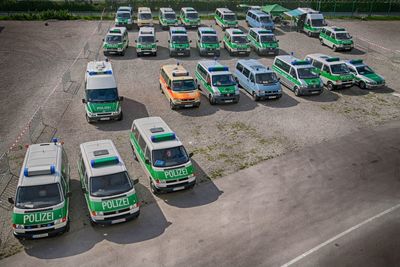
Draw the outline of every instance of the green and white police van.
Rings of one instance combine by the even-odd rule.
[[[380,75],[376,73],[367,65],[360,59],[352,59],[354,60],[345,61],[346,64],[353,75],[355,79],[355,84],[356,84],[362,89],[373,89],[383,87],[385,86],[385,78]]]
[[[180,19],[183,26],[187,27],[196,28],[200,26],[201,25],[201,21],[198,13],[194,8],[190,7],[182,7],[180,13]]]
[[[211,105],[222,103],[238,103],[240,98],[240,92],[234,77],[227,66],[222,65],[216,61],[208,60],[198,62],[195,70],[196,82],[201,93],[207,97]]]
[[[232,11],[226,8],[217,8],[215,12],[214,17],[216,24],[218,25],[224,30],[228,28],[237,28],[238,26],[238,21],[235,13]]]
[[[182,143],[176,135],[160,117],[147,117],[145,118],[137,119],[133,121],[130,134],[130,138],[131,146],[133,150],[134,156],[139,162],[148,177],[150,181],[150,187],[153,193],[157,194],[163,192],[169,192],[192,188],[194,187],[196,180],[194,172],[194,167],[191,161],[192,154],[188,154]]]
[[[159,11],[159,22],[162,29],[165,30],[172,26],[178,26],[178,19],[177,19],[175,11],[171,8],[160,8]]]
[[[17,186],[15,199],[9,198],[9,202],[14,205],[12,217],[12,223],[14,236],[21,239],[32,239],[58,235],[69,230],[70,173],[70,169],[67,156],[61,142],[54,138],[51,143],[34,144],[29,146],[26,153]]]
[[[142,55],[150,55],[157,56],[157,44],[158,40],[156,40],[155,29],[152,27],[141,27],[139,30],[138,34],[138,38],[139,39],[135,40],[136,44],[136,51],[138,58]]]
[[[279,53],[279,40],[277,40],[275,36],[271,30],[267,30],[262,28],[250,28],[247,37],[250,42],[251,47],[253,47],[254,51],[259,55],[278,55]]]
[[[347,50],[351,51],[354,47],[354,42],[353,44],[352,36],[343,28],[333,26],[331,27],[326,27],[322,28],[322,29],[319,36],[320,41],[322,45],[326,45],[331,48],[335,51],[340,50]]]
[[[122,120],[123,116],[121,106],[122,96],[119,96],[116,82],[112,68],[111,63],[107,61],[92,61],[88,63],[85,75],[85,98],[82,99],[82,103],[85,104],[86,118],[89,123],[96,121],[113,120]]]
[[[209,27],[199,27],[197,31],[197,40],[196,44],[197,48],[199,51],[200,56],[215,56],[219,57],[220,55],[220,41],[218,40],[218,36],[216,31],[213,28]]]
[[[305,95],[318,95],[322,93],[323,89],[323,84],[318,74],[314,73],[314,68],[310,62],[304,60],[300,60],[291,55],[286,55],[282,56],[276,56],[272,68],[280,78],[280,82],[295,93],[296,96]]]
[[[347,88],[352,86],[354,82],[354,78],[350,71],[345,62],[336,57],[331,57],[327,55],[321,54],[311,54],[306,56],[305,60],[309,61],[313,65],[315,69],[316,74],[319,74],[321,79],[328,90],[343,88]]]
[[[140,206],[134,185],[138,180],[133,181],[127,171],[127,169],[114,144],[111,140],[99,140],[80,144],[80,152],[78,162],[78,169],[81,185],[89,212],[91,224],[108,225],[115,224],[127,221],[138,217],[140,213]]]
[[[108,32],[103,40],[103,52],[105,56],[109,55],[111,53],[115,53],[124,56],[125,52],[129,45],[129,41],[127,29],[124,27],[112,27]]]
[[[310,8],[297,8],[297,9],[287,12],[285,12],[285,14],[289,14],[291,13],[295,14],[294,19],[298,31],[302,31],[304,32],[310,37],[314,36],[318,36],[322,28],[327,25],[324,18],[323,14],[318,11],[314,10]]]
[[[223,40],[223,45],[224,47],[228,52],[231,56],[236,55],[240,55],[249,56],[249,55],[251,51],[250,44],[245,33],[239,29],[226,29]]]
[[[171,57],[174,56],[190,56],[190,46],[191,40],[189,40],[187,32],[185,28],[183,27],[170,27],[169,34],[169,41],[168,39],[169,47],[169,54]]]
[[[118,27],[125,27],[129,29],[132,29],[133,25],[133,11],[123,10],[119,10],[116,12],[115,21],[115,26]]]

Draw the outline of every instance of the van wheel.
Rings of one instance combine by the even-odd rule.
[[[258,101],[259,99],[259,98],[254,91],[253,93],[252,91],[252,96],[254,101]]]
[[[137,57],[140,57],[141,56],[140,53],[137,53]]]
[[[153,56],[157,56],[157,52],[155,52],[154,51]]]
[[[299,88],[297,87],[295,87],[294,90],[294,92],[296,96],[300,96]]]
[[[68,218],[68,219],[65,230],[64,229],[64,233],[67,232],[71,231],[70,230],[70,218]]]
[[[152,193],[156,195],[160,194],[160,190],[155,187],[150,177],[150,188]]]
[[[365,89],[366,87],[366,86],[365,82],[361,81],[360,80],[359,86],[361,89]]]
[[[159,86],[159,87],[162,94],[164,94],[164,91],[163,93],[161,82]]]
[[[212,105],[216,104],[215,103],[215,102],[211,94],[210,93],[208,97],[209,99],[209,103]]]
[[[89,118],[87,114],[86,115],[86,119],[89,124],[92,124],[94,121]]]
[[[176,108],[176,107],[170,99],[170,106],[171,110],[175,110]]]
[[[337,48],[334,44],[333,49],[333,51],[336,52],[337,50]]]
[[[125,55],[125,50],[121,52],[120,55],[123,56]]]
[[[321,37],[320,40],[321,45],[324,45],[323,39]]]
[[[333,84],[330,82],[328,82],[327,85],[327,89],[330,91],[332,91],[334,88]]]
[[[312,34],[309,30],[308,33],[307,33],[309,37],[312,37]]]
[[[121,112],[117,119],[118,121],[122,121],[123,117],[123,113],[121,110]]]
[[[133,156],[133,157],[135,161],[138,161],[138,158],[137,157],[133,146],[131,142],[130,144],[132,150]]]

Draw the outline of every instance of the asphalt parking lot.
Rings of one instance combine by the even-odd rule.
[[[239,104],[211,106],[203,96],[201,108],[172,111],[166,99],[159,91],[158,78],[160,66],[179,61],[192,75],[199,56],[194,48],[195,31],[190,31],[189,36],[193,41],[190,58],[170,58],[167,48],[167,31],[156,30],[159,47],[158,57],[137,57],[133,47],[137,29],[130,32],[130,47],[124,57],[109,57],[117,77],[119,93],[125,97],[123,104],[124,120],[120,122],[107,122],[90,125],[86,122],[82,103],[84,70],[88,60],[79,55],[85,41],[97,27],[95,22],[51,22],[47,28],[41,22],[1,22],[0,42],[5,56],[0,59],[0,69],[7,74],[0,77],[1,91],[9,96],[1,100],[2,114],[0,118],[1,148],[6,149],[22,129],[32,112],[55,87],[66,67],[76,60],[76,65],[71,74],[78,85],[78,91],[73,95],[57,92],[45,105],[43,118],[65,143],[72,169],[72,183],[71,232],[60,238],[35,242],[16,243],[14,249],[26,251],[5,261],[5,265],[28,264],[24,260],[35,258],[38,263],[49,258],[54,265],[67,258],[72,263],[100,264],[101,252],[136,249],[146,256],[137,258],[150,265],[185,266],[214,265],[231,266],[235,259],[242,258],[238,265],[244,266],[249,257],[256,257],[251,265],[270,266],[280,265],[357,223],[395,204],[398,193],[399,170],[384,174],[384,190],[374,189],[373,184],[364,185],[365,177],[374,178],[367,173],[359,174],[349,190],[347,198],[335,197],[335,202],[339,207],[334,217],[345,221],[336,225],[335,220],[328,220],[330,205],[318,207],[318,213],[309,212],[310,220],[316,228],[308,228],[302,235],[294,233],[305,227],[307,221],[303,213],[291,214],[293,206],[303,205],[301,196],[314,192],[313,179],[295,180],[295,171],[301,169],[301,162],[285,165],[279,161],[310,153],[330,143],[335,157],[350,154],[341,146],[349,146],[348,138],[357,143],[357,135],[391,124],[390,129],[399,129],[400,98],[392,94],[399,91],[398,76],[399,66],[381,53],[372,51],[366,52],[357,48],[349,53],[336,53],[321,45],[317,39],[286,29],[278,29],[276,33],[281,45],[281,54],[293,53],[301,59],[307,54],[319,52],[348,59],[361,58],[386,78],[387,88],[367,92],[354,86],[350,89],[324,93],[315,97],[297,97],[285,87],[283,97],[279,100],[255,102],[242,90]],[[132,176],[139,178],[138,190],[140,198],[145,202],[142,215],[138,221],[108,229],[93,229],[89,225],[83,197],[79,189],[76,166],[78,148],[80,143],[97,139],[113,139]],[[200,181],[193,192],[177,193],[170,196],[155,197],[148,191],[148,181],[138,163],[133,160],[129,144],[128,135],[132,120],[147,116],[161,116],[178,135],[188,150],[195,153],[193,158]],[[400,35],[399,23],[385,22],[368,22],[336,21],[341,25],[358,31],[351,33],[369,40],[374,40],[382,46],[391,49]],[[399,166],[398,153],[399,149],[398,136],[391,131],[390,139],[380,152],[360,148],[363,155],[379,154],[383,158],[392,152],[395,156],[386,167]],[[333,176],[338,191],[328,191],[333,196],[341,192],[352,169],[347,168]],[[299,224],[298,228],[287,231],[282,228],[252,232],[254,227],[274,222],[276,218],[288,227]],[[334,266],[335,261],[329,258],[330,252],[322,249],[319,253],[326,253],[327,264],[321,264],[321,259],[312,254],[305,266]],[[267,203],[277,201],[267,214],[251,221],[249,216],[256,216],[264,211],[262,205],[252,211],[252,204],[258,201]],[[251,246],[243,250],[243,244],[233,245],[220,253],[212,253],[221,247],[237,242],[244,235]],[[219,61],[232,69],[237,59],[222,51]],[[102,36],[96,33],[89,43],[93,53],[99,52]],[[321,191],[306,201],[312,207],[329,200],[321,199],[325,191]],[[203,262],[188,249],[203,249],[213,256]],[[251,237],[258,241],[257,234],[268,235],[269,243],[279,241],[277,246],[267,246],[267,241],[252,243]],[[57,240],[70,241],[76,238],[81,245],[56,247]],[[245,190],[239,194],[238,209],[234,209],[234,185]],[[349,251],[342,247],[336,255],[348,255],[357,241],[348,240]],[[165,249],[170,242],[171,247],[152,260],[150,250]],[[270,248],[271,261],[259,255],[263,246]],[[253,52],[250,57],[258,59],[270,67],[274,58],[260,58]],[[256,224],[232,236],[228,235],[247,223]],[[196,222],[195,217],[212,222],[212,216],[220,216],[215,224]],[[286,209],[279,204],[281,189],[285,192]],[[235,251],[242,251],[229,261],[221,261]],[[165,255],[173,249],[182,249],[186,253]],[[269,172],[253,172],[261,163]],[[289,170],[281,173],[277,182],[271,173],[280,173],[281,167]],[[324,184],[329,177],[319,174],[318,181]],[[123,238],[123,231],[129,228],[131,238]],[[304,170],[302,178],[306,177],[317,170]],[[121,257],[121,265],[130,263],[129,257]],[[318,164],[307,161],[305,166],[321,168]],[[147,230],[145,223],[156,217]],[[341,169],[346,162],[340,161],[336,168]],[[102,32],[111,24],[107,22],[102,25]],[[189,233],[194,229],[199,230],[198,236]],[[183,228],[188,234],[176,235]],[[63,101],[64,97],[71,97],[71,103]],[[390,142],[395,149],[388,154]],[[228,227],[232,220],[240,224]],[[223,235],[218,237],[219,229],[224,229]],[[335,140],[340,140],[340,146],[334,146]],[[115,263],[116,257],[109,257],[109,261]],[[60,106],[66,111],[61,114],[58,110]],[[14,161],[22,160],[23,152]],[[367,160],[360,157],[358,164]],[[176,223],[180,228],[169,228]],[[321,173],[327,175],[327,171],[320,169]],[[259,193],[245,194],[255,190]],[[246,203],[239,204],[242,197]],[[139,235],[135,228],[142,230]]]

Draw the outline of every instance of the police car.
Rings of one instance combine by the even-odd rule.
[[[352,59],[354,60],[345,61],[346,64],[353,75],[355,79],[355,84],[356,84],[362,89],[370,89],[377,88],[385,86],[385,78],[380,75],[376,73],[367,65],[360,59]]]
[[[70,189],[69,183],[70,177],[70,170],[67,156],[60,141],[54,138],[52,143],[31,144],[27,150],[18,182],[15,200],[9,197],[9,202],[14,204],[12,217],[13,233],[17,238],[28,239],[32,239],[53,236],[69,230],[69,211]]]
[[[99,140],[84,143],[80,145],[80,153],[78,163],[78,170],[82,187],[90,217],[90,221],[95,224],[106,225],[121,223],[138,217],[140,213],[138,200],[134,185],[138,180],[133,181],[127,171],[126,167],[115,146],[111,140]]]
[[[82,103],[85,104],[86,118],[89,123],[96,121],[111,120],[122,120],[123,116],[121,106],[122,96],[119,96],[116,82],[112,68],[111,63],[107,61],[93,61],[88,63],[85,75],[85,98],[82,99]]]

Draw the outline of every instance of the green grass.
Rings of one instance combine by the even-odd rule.
[[[400,20],[400,16],[327,16],[324,18],[329,19],[351,19],[356,20],[373,21],[396,21]]]

